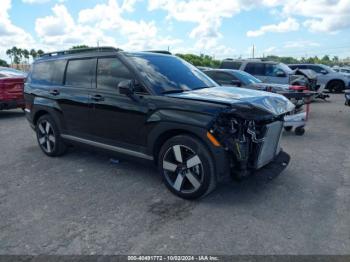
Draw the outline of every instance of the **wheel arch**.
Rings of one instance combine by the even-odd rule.
[[[326,89],[330,89],[329,88],[331,85],[332,84],[336,82],[341,82],[344,86],[344,88],[346,84],[344,80],[340,79],[332,79],[328,81],[326,85]]]

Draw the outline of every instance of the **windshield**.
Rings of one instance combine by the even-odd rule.
[[[188,91],[192,90],[217,86],[215,82],[208,77],[198,69],[180,58],[174,56],[154,54],[148,54],[140,53],[138,54],[127,54],[131,57],[140,73],[145,77],[157,94],[167,93]]]
[[[243,71],[235,71],[234,73],[235,77],[236,77],[245,85],[247,85],[257,83],[262,83],[262,81],[250,74]]]
[[[285,64],[281,63],[278,64],[278,65],[284,72],[288,74],[292,74],[293,72],[293,71],[290,67]]]
[[[321,65],[321,67],[322,67],[329,72],[334,72],[332,73],[337,72],[335,70],[330,67],[326,65]]]

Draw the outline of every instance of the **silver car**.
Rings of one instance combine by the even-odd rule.
[[[341,92],[345,90],[346,89],[350,89],[350,76],[348,76],[342,73],[337,72],[330,67],[322,64],[293,64],[288,66],[293,69],[306,69],[313,70],[317,75],[317,76],[318,85],[323,85],[327,89],[332,92]]]

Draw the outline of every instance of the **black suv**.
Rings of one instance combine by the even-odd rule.
[[[198,69],[179,58],[171,55],[147,52],[132,53],[106,47],[100,48],[65,51],[45,54],[34,62],[25,84],[26,116],[36,133],[38,142],[43,152],[49,156],[60,156],[66,151],[67,145],[82,144],[121,154],[153,161],[157,164],[166,185],[174,193],[183,198],[198,198],[212,191],[218,182],[223,181],[233,173],[240,177],[250,170],[258,169],[275,160],[274,163],[287,155],[280,150],[280,140],[283,124],[283,116],[294,107],[288,100],[279,95],[257,91],[220,87]]]

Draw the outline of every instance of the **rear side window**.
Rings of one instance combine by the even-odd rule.
[[[71,86],[86,87],[92,87],[92,83],[94,79],[96,68],[96,59],[81,59],[77,60],[72,60],[68,61],[67,69],[66,74],[66,78],[65,85]]]
[[[227,73],[221,72],[216,72],[214,76],[214,79],[217,81],[229,82],[233,80],[238,80],[235,77]]]
[[[223,61],[220,67],[222,69],[233,69],[237,70],[240,69],[240,68],[242,64],[242,62],[228,61]]]
[[[261,76],[265,75],[265,64],[263,63],[248,63],[245,68],[244,71],[253,75],[261,75]]]
[[[100,58],[99,60],[98,58],[97,75],[97,88],[116,90],[117,87],[120,82],[126,80],[132,80],[133,76],[132,75],[128,69],[119,59],[115,58]]]
[[[64,60],[54,60],[56,61],[51,61],[39,62],[35,64],[34,64],[32,73],[31,78],[31,82],[36,84],[51,85],[62,85],[63,81],[63,78],[66,65],[66,61]]]
[[[320,72],[324,69],[322,67],[313,65],[310,65],[307,67],[317,73],[322,73]]]

